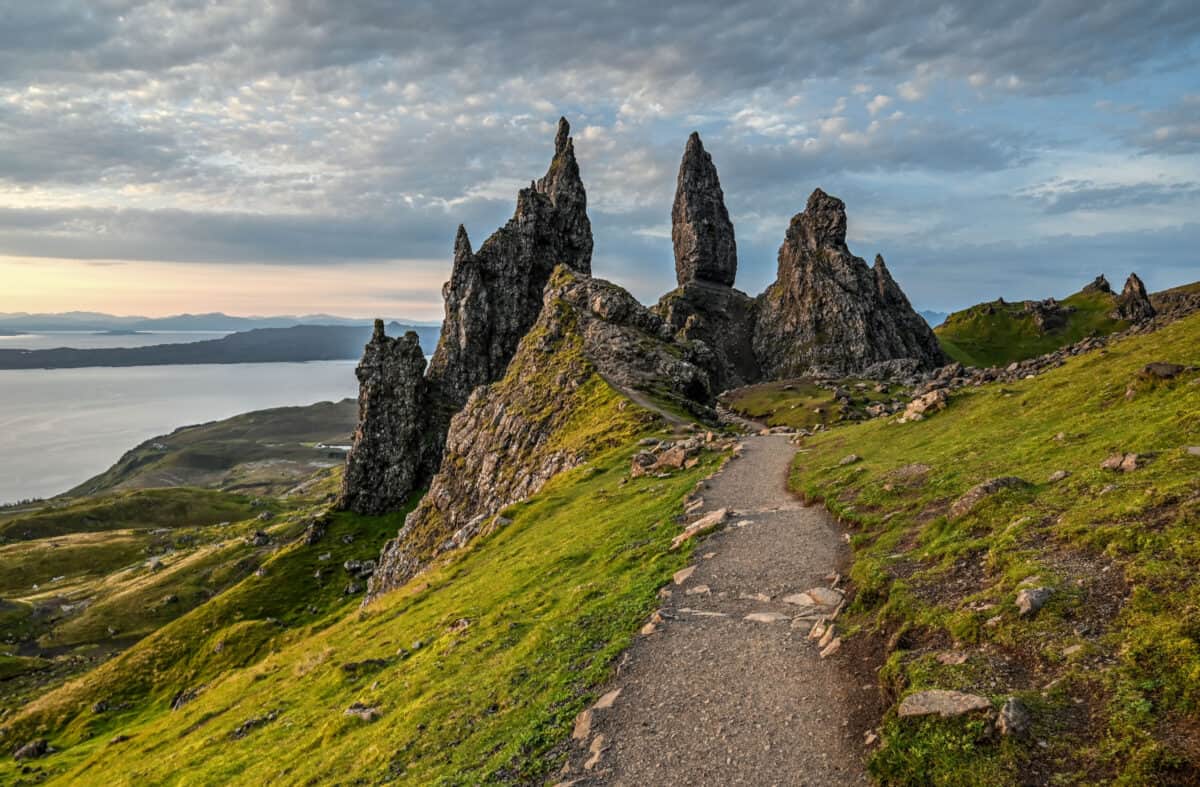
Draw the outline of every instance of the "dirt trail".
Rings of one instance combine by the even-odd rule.
[[[844,565],[848,553],[840,532],[822,507],[805,507],[785,489],[788,467],[795,450],[785,435],[746,437],[744,455],[729,462],[703,492],[705,512],[727,507],[731,513],[726,527],[697,544],[694,572],[663,599],[662,618],[651,633],[643,633],[623,657],[606,697],[577,726],[568,769],[551,780],[582,785],[864,785],[862,733],[851,720],[873,707],[878,689],[851,676],[842,653],[822,660],[818,643],[808,637],[812,609],[783,601],[783,597],[830,584],[829,575]],[[767,613],[762,623],[745,617],[755,613]]]

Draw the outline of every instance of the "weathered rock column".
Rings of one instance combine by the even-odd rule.
[[[400,508],[424,480],[423,470],[428,424],[428,399],[424,374],[426,362],[416,333],[411,331],[398,338],[386,337],[383,320],[376,320],[374,333],[356,370],[359,383],[359,422],[347,461],[339,507],[363,514],[381,514]]]
[[[737,266],[737,256],[734,229],[725,206],[716,168],[709,153],[705,150],[698,134],[694,131],[688,139],[677,179],[677,188],[672,210],[672,233],[677,281],[682,286],[695,279],[730,286],[734,284]]]

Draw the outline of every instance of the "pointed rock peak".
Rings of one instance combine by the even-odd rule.
[[[560,117],[558,122],[555,143],[555,157],[563,155],[566,151],[571,142],[570,133],[570,126],[565,117]]]
[[[1123,289],[1122,295],[1126,296],[1135,295],[1143,298],[1147,297],[1147,292],[1143,282],[1136,273],[1131,273],[1127,279]]]
[[[454,245],[454,259],[455,263],[469,259],[473,253],[470,241],[464,225],[460,224],[458,228]]]
[[[729,217],[716,169],[711,157],[704,149],[698,133],[693,132],[688,139],[678,174],[676,194],[672,210],[672,237],[674,248],[677,282],[682,286],[695,279],[732,286],[736,277],[737,259],[734,229]]]
[[[1131,273],[1128,278],[1121,293],[1117,298],[1117,306],[1111,316],[1118,319],[1136,323],[1143,323],[1153,318],[1157,313],[1148,295],[1143,282],[1135,273]]]
[[[847,220],[844,202],[818,188],[809,197],[804,211],[792,220],[798,223],[804,245],[811,249],[829,247],[845,250]]]
[[[1100,274],[1089,284],[1083,288],[1083,292],[1088,292],[1111,293],[1112,291],[1110,284],[1104,275]]]
[[[386,338],[385,324],[382,319],[375,319],[372,340],[374,342],[380,342]]]
[[[881,254],[876,254],[874,261],[874,267],[876,271],[881,271],[885,273],[889,273],[885,263],[884,259]]]

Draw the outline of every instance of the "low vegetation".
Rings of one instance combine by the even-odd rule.
[[[146,441],[125,453],[112,467],[68,492],[67,496],[95,495],[104,491],[181,486],[206,487],[257,495],[277,495],[288,492],[320,471],[330,472],[344,463],[345,451],[336,446],[348,446],[357,420],[357,402],[349,399],[338,402],[322,402],[307,406],[275,408],[242,414],[228,419],[183,428]]]
[[[1200,591],[1194,579],[1200,540],[1200,315],[1146,335],[1129,338],[1033,379],[958,391],[945,412],[913,424],[881,419],[808,438],[794,464],[793,487],[853,525],[855,597],[848,622],[855,637],[876,642],[888,654],[880,679],[893,702],[922,688],[953,689],[983,695],[997,707],[1014,696],[1029,709],[1033,727],[1023,735],[1000,736],[985,718],[906,720],[889,711],[870,769],[884,783],[923,784],[1074,783],[1195,783],[1200,777],[1200,740],[1195,722],[1200,708]],[[1050,591],[1044,608],[1023,616],[1014,602],[1019,592],[1040,587]],[[1140,373],[1153,360],[1190,366],[1170,380]],[[963,496],[977,484],[1000,477],[1020,478],[979,497],[972,507]],[[1100,467],[1109,457],[1130,455],[1126,472]]]
[[[1033,313],[1023,302],[1011,303],[1000,301],[984,303],[950,315],[934,330],[944,352],[952,359],[969,366],[981,367],[1004,366],[1010,363],[1045,354],[1093,335],[1105,335],[1125,328],[1128,324],[1109,317],[1115,305],[1115,298],[1110,292],[1084,291],[1063,299],[1060,304],[1065,313],[1060,323],[1053,321],[1041,326]]]
[[[906,392],[902,386],[884,384],[877,381],[847,380],[834,384],[821,384],[809,379],[801,378],[758,384],[737,389],[721,396],[721,404],[740,415],[772,427],[778,426],[810,430],[820,425],[829,426],[845,421],[866,417],[865,408],[873,404],[888,402],[898,397],[903,398]],[[848,404],[835,398],[838,388],[843,389],[852,403]]]

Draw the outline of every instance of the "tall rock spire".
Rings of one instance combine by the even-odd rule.
[[[735,283],[737,256],[734,229],[727,211],[717,173],[710,154],[705,150],[698,133],[693,132],[688,139],[680,166],[672,212],[672,233],[677,281],[682,286],[695,279],[730,286]]]
[[[874,365],[901,360],[914,368],[932,368],[944,363],[944,356],[928,324],[916,313],[879,256],[872,270],[862,259],[851,254],[846,245],[846,215],[844,202],[818,189],[811,194],[804,211],[794,216],[779,252],[777,280],[759,298],[753,345],[764,377],[772,379],[818,373],[840,375],[864,372]]]

